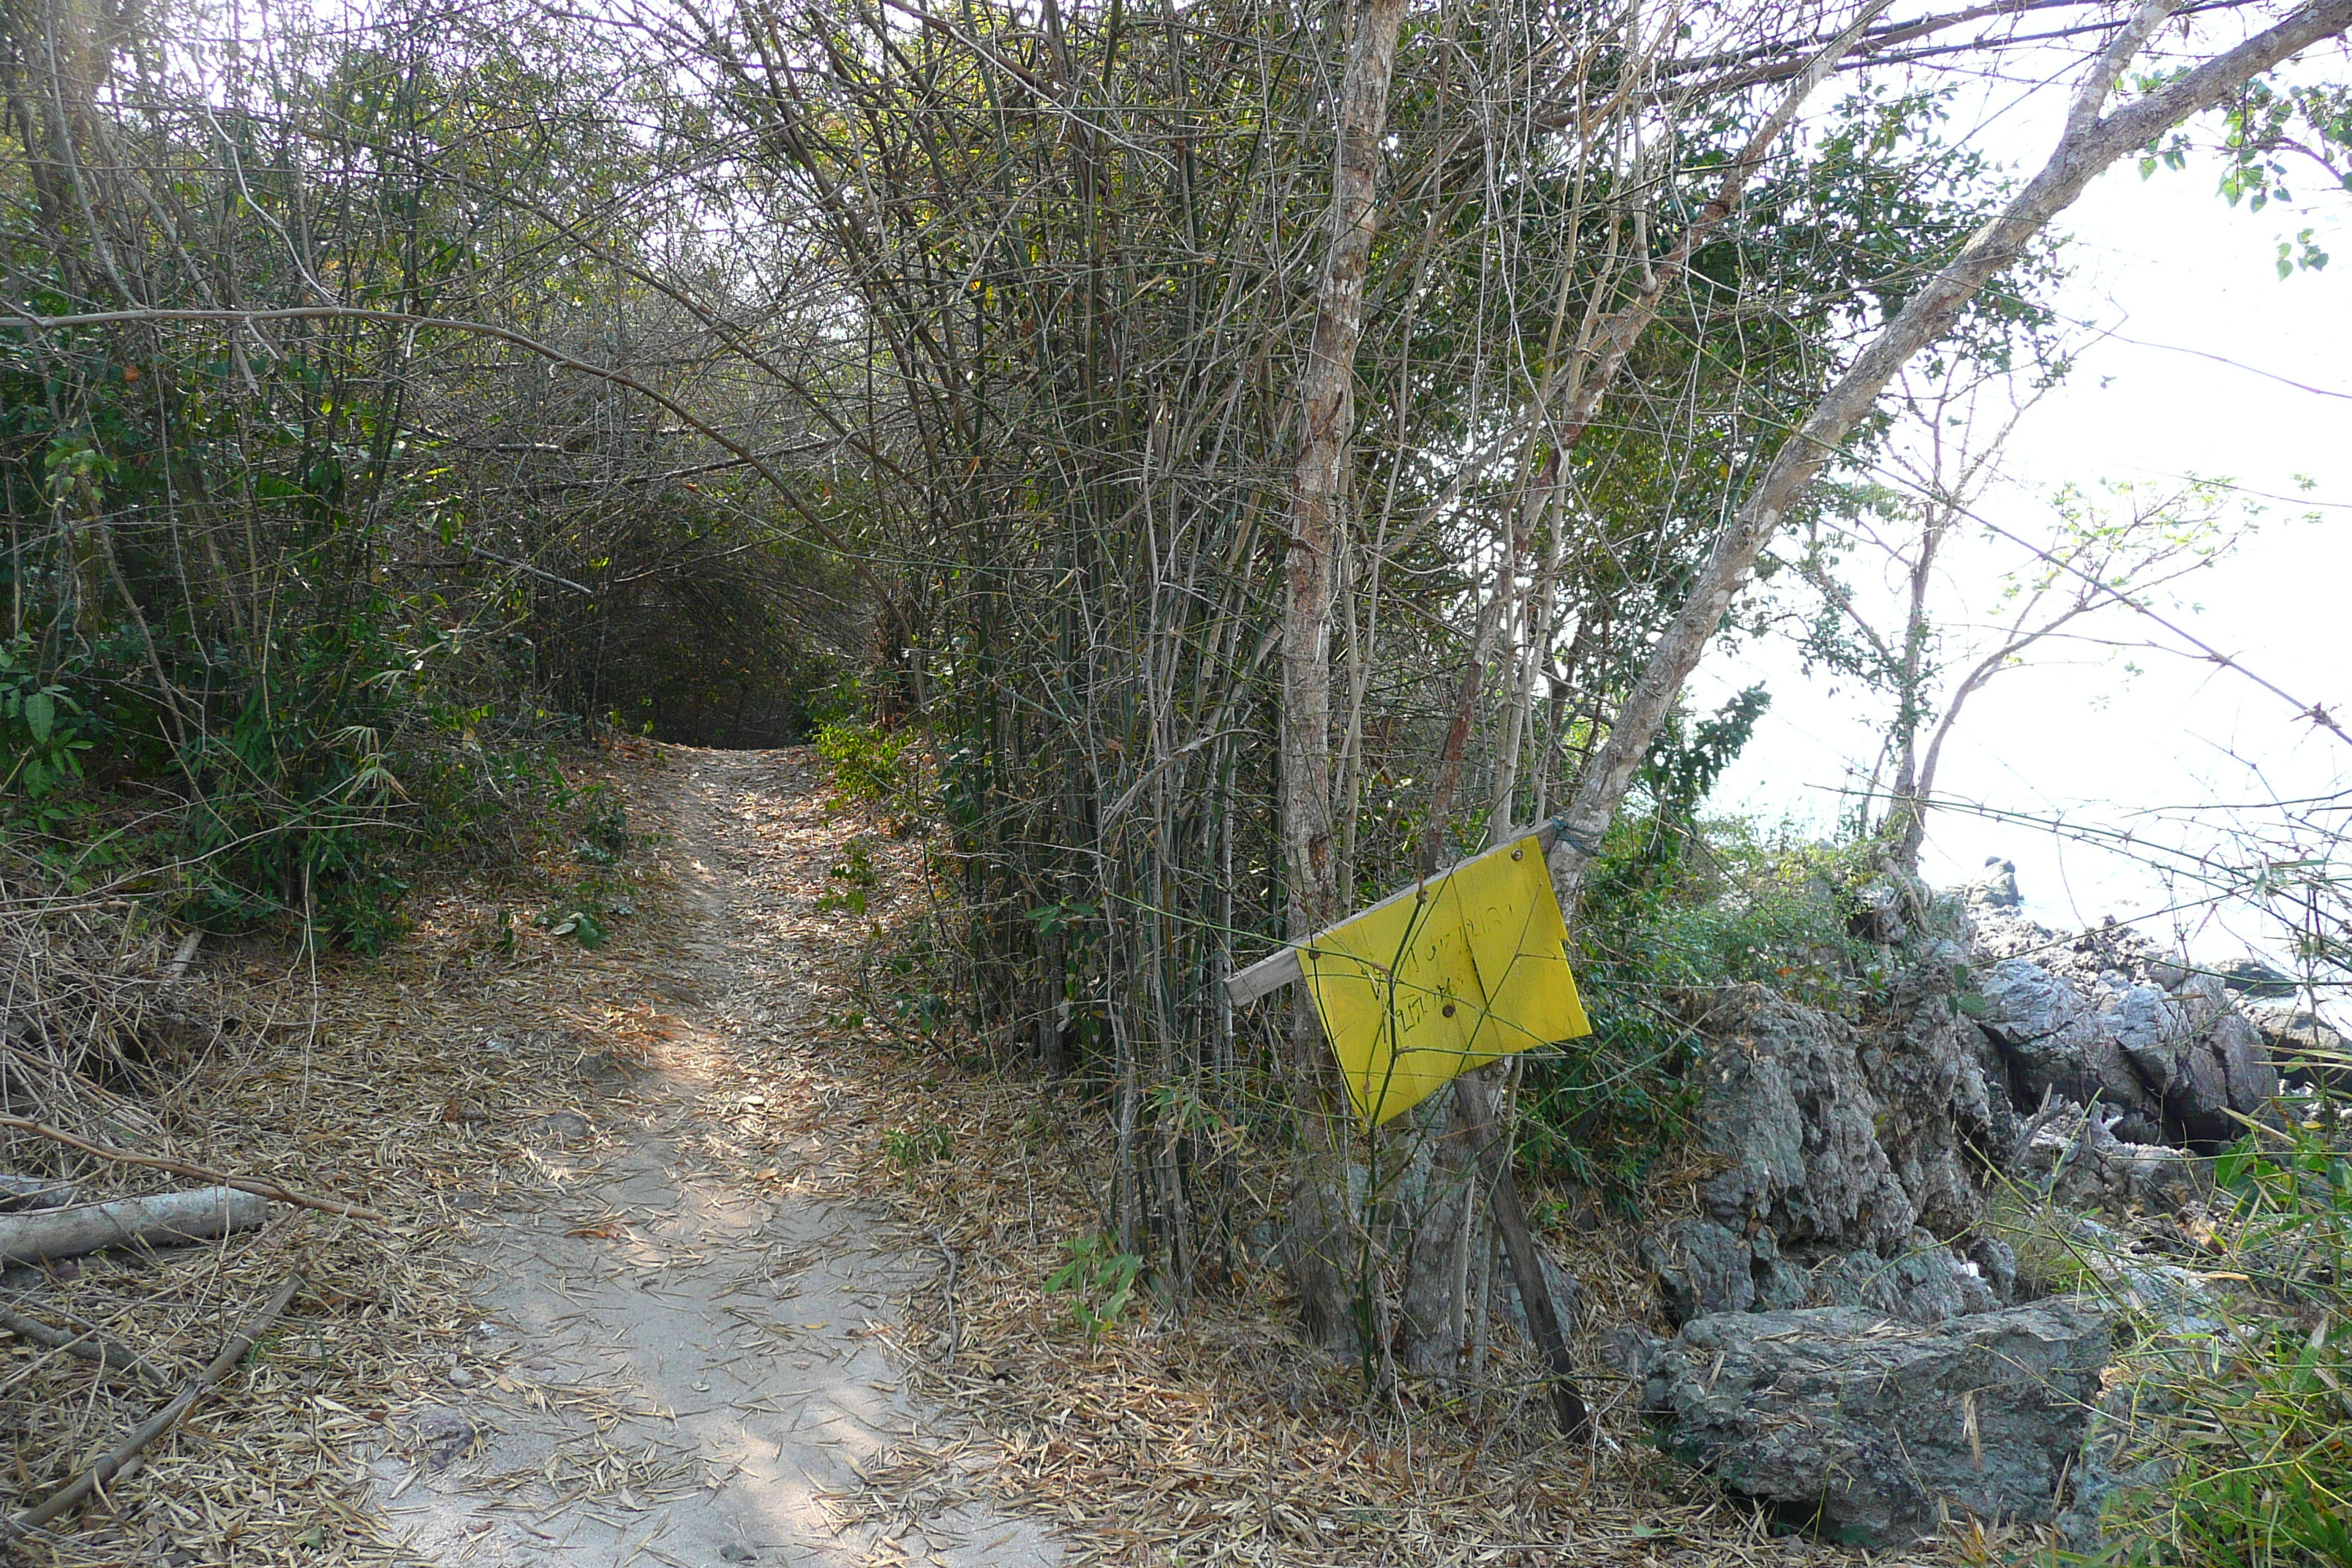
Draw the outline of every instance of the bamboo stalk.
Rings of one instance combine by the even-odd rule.
[[[97,1459],[64,1488],[41,1503],[23,1510],[7,1522],[10,1533],[20,1533],[45,1526],[104,1486],[133,1474],[142,1462],[143,1451],[215,1388],[250,1350],[256,1339],[276,1321],[305,1282],[299,1273],[287,1279],[268,1302],[226,1342],[220,1352],[197,1378],[161,1411],[131,1432],[120,1445]]]

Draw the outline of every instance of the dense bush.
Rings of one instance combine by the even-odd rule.
[[[0,68],[13,102],[47,106],[7,121],[0,161],[0,277],[17,312],[79,323],[0,327],[0,833],[17,869],[89,888],[133,877],[183,918],[218,927],[297,918],[362,947],[386,940],[417,863],[506,847],[565,805],[551,752],[593,719],[702,742],[796,739],[808,724],[801,696],[859,636],[848,574],[781,522],[774,463],[727,446],[720,423],[790,435],[761,375],[711,371],[730,352],[677,285],[651,283],[643,227],[607,201],[632,179],[659,179],[642,142],[614,134],[614,88],[633,68],[516,10],[457,18],[395,4],[354,32],[294,24],[223,44],[174,5],[107,14],[70,6],[0,16]],[[602,237],[551,214],[593,184]],[[701,416],[669,395],[693,382]],[[225,300],[264,317],[226,320]]]
[[[1696,992],[1738,983],[1761,983],[1811,1005],[1851,1013],[1864,1005],[1879,983],[1876,951],[1849,936],[1850,887],[1867,874],[1873,858],[1868,842],[1835,847],[1760,836],[1751,822],[1714,818],[1673,828],[1675,852],[1661,860],[1655,816],[1631,812],[1613,828],[1590,881],[1576,929],[1578,979],[1594,1032],[1557,1050],[1529,1057],[1524,1079],[1522,1151],[1537,1168],[1630,1202],[1652,1163],[1679,1140],[1696,1091],[1693,1074],[1705,1048],[1687,1004]]]

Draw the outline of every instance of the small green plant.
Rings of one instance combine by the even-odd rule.
[[[593,950],[609,938],[610,931],[593,911],[581,908],[556,917],[551,912],[546,922],[550,934],[558,937],[571,937],[583,948]]]
[[[828,868],[828,881],[838,885],[819,897],[814,905],[818,911],[844,911],[862,917],[868,911],[872,894],[878,886],[878,876],[866,846],[862,840],[851,840],[844,860]]]
[[[1109,1237],[1093,1237],[1065,1241],[1064,1248],[1068,1259],[1047,1278],[1045,1288],[1050,1292],[1069,1294],[1074,1322],[1093,1341],[1117,1326],[1119,1317],[1132,1303],[1145,1263],[1141,1256],[1117,1251]]]
[[[615,865],[628,850],[630,841],[625,804],[605,783],[593,783],[581,791],[573,804],[581,839],[573,849],[576,858],[586,863],[601,866]]]
[[[831,766],[835,784],[845,799],[867,805],[894,807],[903,803],[911,784],[910,740],[904,734],[893,735],[874,725],[843,720],[824,723],[818,729],[814,743],[819,755]]]
[[[1840,850],[1770,839],[1738,819],[1683,820],[1666,842],[1657,821],[1629,814],[1612,827],[1586,885],[1577,931],[1576,977],[1595,1032],[1553,1051],[1528,1055],[1520,1135],[1522,1154],[1547,1173],[1591,1188],[1622,1209],[1633,1204],[1652,1164],[1685,1134],[1705,1041],[1685,1013],[1684,999],[1726,985],[1757,983],[1821,1009],[1852,1014],[1870,993],[1877,954],[1848,935],[1845,889],[1869,863],[1866,844]]]
[[[886,1155],[905,1173],[910,1173],[925,1165],[948,1159],[953,1150],[951,1138],[946,1127],[934,1123],[927,1123],[912,1129],[885,1131],[881,1145]]]
[[[31,635],[21,632],[0,650],[0,792],[15,792],[37,802],[67,782],[82,778],[81,755],[91,749],[102,721],[61,681],[44,682],[35,666]]]

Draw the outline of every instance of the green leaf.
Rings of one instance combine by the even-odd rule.
[[[34,693],[26,700],[23,716],[36,743],[47,744],[53,731],[56,714],[56,698],[51,690],[44,689]]]

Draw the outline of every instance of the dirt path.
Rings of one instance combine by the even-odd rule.
[[[482,1322],[427,1403],[410,1412],[406,1442],[374,1464],[378,1502],[392,1530],[423,1563],[551,1565],[903,1563],[1053,1564],[1063,1553],[1037,1526],[971,1503],[923,1519],[865,1523],[843,1505],[859,1466],[913,1449],[930,1455],[956,1447],[902,1391],[878,1340],[894,1320],[891,1299],[939,1284],[940,1258],[891,1247],[843,1156],[855,1140],[874,1141],[853,1079],[835,1074],[808,1026],[823,1018],[854,936],[814,908],[845,833],[826,818],[820,781],[806,753],[677,752],[632,805],[635,818],[667,819],[667,863],[688,904],[674,949],[646,953],[636,973],[667,999],[666,1045],[643,1074],[609,1074],[578,1111],[544,1118],[542,1153],[552,1197],[474,1216],[466,1247],[483,1270]]]

